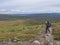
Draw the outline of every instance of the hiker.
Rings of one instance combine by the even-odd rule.
[[[50,32],[49,28],[51,27],[51,23],[48,21],[46,21],[46,33],[49,31]]]

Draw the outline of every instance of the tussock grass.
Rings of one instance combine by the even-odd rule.
[[[56,40],[60,40],[60,22],[55,23],[53,24],[54,30],[54,39]]]
[[[30,23],[35,23],[33,22],[29,23],[31,24],[27,23],[29,21],[23,20],[12,20],[8,21],[0,21],[0,41],[8,41],[10,39],[15,39],[16,37],[16,39],[21,41],[34,39],[36,37],[41,35],[38,35],[38,32],[43,28],[45,28],[44,24],[32,24]],[[54,33],[54,38],[56,39],[60,39],[60,22],[55,22],[57,23],[53,23]]]
[[[37,35],[38,37],[38,33],[41,29],[42,27],[43,29],[43,25],[39,25],[35,24],[37,25],[27,24],[25,20],[15,20],[13,21],[0,21],[0,41],[8,41],[10,39],[15,39],[16,37],[16,39],[21,41],[28,40],[35,38]]]

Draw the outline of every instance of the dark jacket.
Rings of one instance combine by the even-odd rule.
[[[51,27],[51,24],[48,20],[46,24],[47,27]]]

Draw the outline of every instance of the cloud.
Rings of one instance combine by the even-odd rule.
[[[12,9],[9,11],[14,12],[20,12],[20,10],[16,10]]]
[[[39,13],[40,11],[40,13],[49,12],[60,12],[60,0],[7,0],[3,1],[0,1],[1,2],[3,3],[0,3],[0,9],[5,9],[9,11],[10,9],[10,12],[17,12],[30,13],[37,13],[35,12]]]
[[[4,12],[8,11],[5,9],[0,9],[0,11]]]

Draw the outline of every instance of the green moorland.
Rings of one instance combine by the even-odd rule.
[[[13,21],[0,21],[0,41],[8,41],[10,39],[16,39],[20,41],[29,40],[35,38],[37,36],[39,36],[38,33],[44,26],[42,23],[42,25],[40,24],[41,25],[35,24],[27,24],[26,20],[13,20],[15,21],[11,20]]]
[[[54,33],[54,39],[56,40],[60,40],[60,22],[56,22],[58,23],[53,23]]]
[[[44,24],[37,24],[41,22],[39,22],[34,24],[34,22],[30,22],[29,20],[29,22],[25,20],[21,19],[22,20],[12,20],[8,21],[10,20],[4,21],[0,21],[0,41],[9,41],[9,39],[13,40],[11,39],[16,39],[20,41],[29,40],[33,39],[38,36],[41,36],[37,33],[42,29],[46,27],[45,26]],[[54,22],[56,23],[52,23],[54,30],[54,38],[56,39],[60,39],[60,22]]]
[[[20,17],[18,16],[16,17],[16,16],[10,16],[10,15],[0,15],[0,41],[9,41],[9,39],[16,39],[20,41],[24,41],[25,40],[35,39],[35,37],[40,36],[40,35],[38,35],[38,32],[44,28],[45,29],[45,24],[44,24],[47,19],[52,22],[52,27],[54,28],[54,39],[60,40],[60,16],[56,17],[53,16],[51,18],[50,16],[48,17],[48,16],[46,17],[46,16],[40,17],[38,16],[38,17],[34,17],[33,15],[32,17]],[[54,14],[55,15],[55,14]],[[50,18],[49,17],[50,17]],[[53,17],[54,17],[54,18]]]

